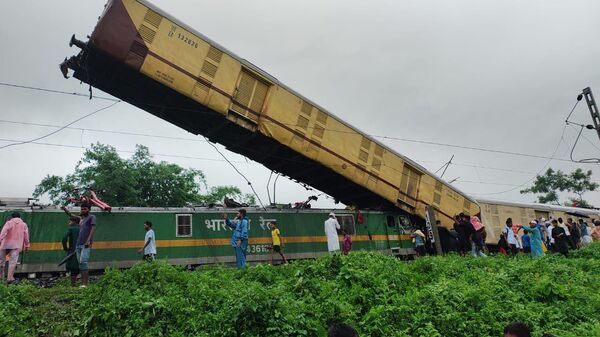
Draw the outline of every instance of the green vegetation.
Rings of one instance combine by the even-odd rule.
[[[560,205],[560,203],[558,191],[572,193],[577,195],[577,197],[569,197],[569,201],[564,202],[564,206],[573,206],[587,208],[593,208],[587,201],[583,199],[583,194],[587,192],[596,191],[600,185],[592,180],[592,170],[586,172],[579,168],[569,174],[565,174],[560,170],[555,171],[551,168],[548,168],[544,175],[537,175],[531,187],[525,189],[520,191],[521,194],[538,194],[538,202]]]
[[[82,159],[78,162],[73,173],[62,177],[54,175],[44,177],[33,193],[34,198],[47,195],[55,205],[65,204],[68,197],[73,197],[73,190],[93,186],[104,191],[99,194],[100,198],[112,206],[165,207],[178,207],[189,204],[198,203],[215,203],[222,202],[225,196],[241,202],[253,205],[256,198],[251,194],[242,194],[239,188],[234,186],[214,186],[209,189],[204,175],[202,171],[194,169],[186,169],[172,163],[154,161],[147,147],[138,144],[134,153],[129,159],[122,159],[115,148],[111,146],[98,143],[90,146],[85,152]]]
[[[346,257],[324,257],[314,261],[298,261],[289,265],[275,267],[260,265],[240,272],[232,268],[210,266],[190,273],[163,263],[142,263],[126,271],[110,270],[97,282],[86,289],[71,289],[64,282],[52,289],[43,289],[24,284],[16,286],[0,286],[0,336],[324,336],[328,322],[338,320],[351,324],[364,336],[421,336],[428,337],[501,336],[503,327],[509,322],[521,320],[533,327],[535,337],[548,332],[560,336],[600,336],[600,243],[571,254],[569,258],[550,256],[534,259],[525,256],[519,257],[463,258],[456,256],[422,258],[410,263],[375,253],[356,252]]]

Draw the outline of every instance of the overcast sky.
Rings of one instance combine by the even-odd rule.
[[[600,46],[596,34],[600,29],[598,1],[446,1],[350,1],[280,1],[276,0],[230,1],[153,0],[157,6],[261,68],[320,105],[369,134],[541,155],[567,159],[578,132],[563,123],[582,88],[591,86],[600,101]],[[210,185],[239,185],[244,192],[251,192],[242,179],[220,157],[212,148],[198,138],[126,103],[120,103],[72,126],[187,138],[195,141],[173,140],[67,129],[42,141],[74,147],[65,147],[31,144],[0,149],[0,196],[29,197],[36,184],[47,174],[65,175],[71,172],[84,151],[80,147],[97,141],[115,146],[127,157],[137,144],[147,145],[152,153],[203,158],[195,159],[155,156],[155,160],[165,160],[204,171]],[[88,87],[73,79],[63,80],[57,64],[79,51],[67,45],[72,33],[83,39],[92,31],[105,0],[37,1],[0,1],[0,46],[0,82],[85,93]],[[453,184],[473,196],[512,201],[534,201],[536,196],[519,194],[549,160],[423,144],[382,138],[384,143],[434,172],[454,154],[454,158],[443,179],[456,180]],[[64,125],[111,102],[0,87],[0,139],[26,140],[51,132],[54,128],[6,123],[6,121]],[[267,201],[266,185],[270,170],[238,155],[227,153],[254,184],[262,200]],[[587,130],[573,153],[575,158],[600,157],[600,140],[595,132]],[[300,201],[310,195],[301,186],[282,178],[277,189],[278,202]],[[594,180],[600,180],[600,167],[596,164],[582,164],[553,160],[548,166],[571,172],[578,167],[594,170]],[[574,112],[572,120],[586,124],[592,121],[583,101]],[[588,200],[600,207],[600,193],[588,193]],[[316,205],[331,206],[331,201],[321,198]],[[96,89],[96,95],[108,95]]]

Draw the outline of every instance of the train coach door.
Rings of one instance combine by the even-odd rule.
[[[400,240],[401,230],[400,225],[396,216],[387,214],[386,219],[386,230],[389,247],[393,255],[399,255],[401,250],[400,249]]]

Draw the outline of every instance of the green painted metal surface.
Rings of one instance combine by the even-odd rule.
[[[157,259],[188,259],[233,256],[233,250],[230,245],[231,229],[224,224],[222,211],[206,209],[171,209],[159,210],[155,209],[131,208],[133,209],[115,210],[111,213],[93,212],[97,219],[97,228],[90,262],[103,262],[103,266],[108,266],[115,262],[139,260],[138,249],[142,246],[145,232],[143,226],[144,221],[152,221],[157,243]],[[249,256],[263,256],[268,259],[271,234],[267,223],[276,220],[285,244],[284,250],[285,254],[317,254],[327,252],[327,246],[324,233],[324,223],[330,210],[311,210],[257,211],[247,210],[250,221],[250,243],[248,251]],[[43,209],[39,210],[21,210],[22,217],[29,227],[32,250],[22,255],[22,265],[26,267],[37,266],[36,270],[45,270],[40,265],[56,265],[65,255],[60,242],[67,229],[68,218],[60,209]],[[397,218],[397,215],[378,212],[363,212],[364,224],[357,224],[355,212],[337,210],[336,214],[341,224],[349,230],[353,238],[353,250],[388,250],[392,248],[412,249],[411,239],[405,236],[399,240],[397,236],[399,231],[398,226],[388,226],[390,216]],[[191,234],[184,236],[177,234],[177,217],[191,217]],[[13,210],[4,208],[0,213],[2,226]],[[235,211],[227,210],[230,219],[235,216]]]

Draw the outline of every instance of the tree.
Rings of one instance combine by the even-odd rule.
[[[569,175],[569,191],[573,193],[577,194],[578,198],[574,199],[573,197],[571,200],[577,203],[578,207],[585,207],[581,205],[585,205],[589,207],[591,206],[584,200],[582,196],[585,192],[598,190],[599,184],[591,181],[592,172],[590,169],[586,172],[579,168],[578,168]]]
[[[576,194],[578,198],[568,198],[572,201],[564,204],[570,206],[575,204],[579,207],[584,207],[588,208],[592,207],[588,202],[583,199],[583,193],[590,191],[594,191],[598,189],[599,185],[591,181],[592,171],[585,172],[579,168],[568,175],[559,170],[555,171],[549,167],[543,176],[537,175],[535,180],[532,186],[526,189],[519,191],[523,194],[533,193],[543,195],[538,195],[538,203],[550,203],[560,205],[559,192],[568,192]]]
[[[236,198],[253,204],[255,199],[242,194],[238,187],[230,186],[217,186],[208,188],[205,177],[202,171],[193,169],[185,169],[175,164],[164,162],[154,162],[148,148],[138,144],[134,153],[130,159],[121,158],[114,147],[98,143],[93,145],[84,152],[83,157],[77,164],[73,173],[62,177],[54,175],[47,175],[36,187],[33,193],[34,197],[39,197],[47,194],[53,204],[64,204],[67,198],[73,196],[73,190],[92,186],[103,191],[100,197],[104,201],[113,206],[162,207],[178,207],[206,201],[217,202],[222,201],[225,196]],[[201,190],[207,190],[207,194],[203,195]]]

